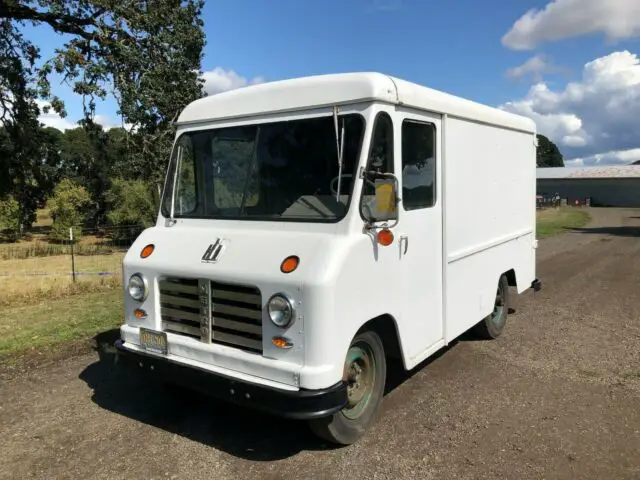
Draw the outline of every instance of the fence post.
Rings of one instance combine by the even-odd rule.
[[[73,281],[75,284],[76,280],[75,263],[74,252],[74,248],[73,231],[71,226],[69,229],[69,236],[71,244],[71,251],[72,271],[72,275]]]

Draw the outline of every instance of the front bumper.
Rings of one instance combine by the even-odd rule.
[[[121,338],[114,343],[117,352],[118,364],[142,370],[160,380],[193,389],[215,398],[259,410],[282,417],[300,420],[314,419],[330,415],[342,409],[347,402],[346,384],[341,382],[329,388],[316,390],[283,390],[238,379],[192,366],[181,365],[169,359],[127,349],[123,345]]]

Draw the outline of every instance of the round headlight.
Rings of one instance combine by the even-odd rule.
[[[128,290],[129,294],[134,300],[139,301],[143,301],[146,297],[148,292],[147,287],[146,281],[142,275],[138,273],[131,275],[128,285]]]
[[[284,328],[288,326],[293,322],[294,316],[294,310],[292,302],[287,297],[282,294],[276,294],[268,301],[268,311],[270,319],[277,327]]]

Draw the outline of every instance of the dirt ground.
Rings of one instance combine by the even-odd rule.
[[[407,375],[394,369],[380,419],[361,442],[346,448],[331,448],[311,435],[304,424],[277,419],[196,396],[181,402],[164,398],[159,387],[134,376],[117,377],[107,362],[100,362],[95,352],[16,375],[5,375],[0,381],[0,478],[91,478],[266,479],[287,478],[445,479],[464,478],[491,479],[640,479],[640,230],[640,210],[593,210],[593,222],[584,230],[540,241],[538,274],[544,281],[543,291],[521,297],[504,335],[495,341],[483,342],[463,339]]]

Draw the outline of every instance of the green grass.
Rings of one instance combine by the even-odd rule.
[[[553,208],[537,212],[537,238],[544,238],[566,232],[571,229],[584,227],[590,220],[590,216],[588,212],[574,207],[569,207],[557,209]]]
[[[118,327],[122,322],[122,291],[118,289],[107,293],[94,293],[34,304],[27,306],[18,306],[0,309],[0,358],[17,355],[34,350],[43,350],[69,341],[90,338],[98,333]]]

